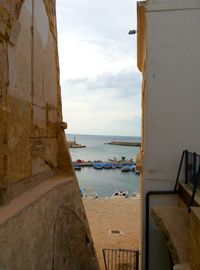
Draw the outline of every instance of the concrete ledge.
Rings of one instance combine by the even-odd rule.
[[[152,210],[152,216],[154,220],[160,227],[167,239],[167,244],[174,264],[178,264],[187,263],[190,261],[190,255],[191,251],[190,246],[190,216],[187,211],[187,208],[173,207],[154,207]]]
[[[11,201],[6,205],[0,207],[0,225],[1,225],[9,219],[19,214],[20,210],[21,211],[28,206],[29,206],[39,199],[45,194],[53,189],[62,185],[65,185],[71,183],[72,181],[76,181],[76,178],[73,176],[68,176],[65,174],[60,174],[52,177],[38,185],[33,187],[33,188],[20,195]]]
[[[186,263],[182,264],[178,264],[173,267],[173,270],[191,270],[190,265]]]
[[[192,207],[191,210],[191,227],[190,231],[191,243],[192,247],[190,256],[191,258],[191,269],[194,270],[200,269],[200,258],[199,253],[200,245],[200,241],[199,237],[200,233],[200,207]]]
[[[84,210],[76,177],[59,174],[47,180],[23,194],[17,197],[5,206],[0,207],[0,270],[12,270],[43,269],[47,270],[56,269],[62,270],[69,269],[81,269],[94,270],[98,269],[98,265],[89,228]]]

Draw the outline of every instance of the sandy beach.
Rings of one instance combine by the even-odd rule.
[[[102,251],[103,248],[114,248],[118,249],[121,248],[128,249],[139,248],[140,222],[140,200],[138,199],[105,198],[103,199],[83,199],[83,203],[86,211],[87,216],[95,247],[101,270],[105,270]],[[112,234],[110,230],[119,230],[121,234]]]

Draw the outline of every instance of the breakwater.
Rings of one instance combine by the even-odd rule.
[[[114,145],[127,146],[136,147],[140,147],[141,145],[141,143],[139,142],[131,142],[117,141],[110,141],[112,142],[104,143],[105,144]]]
[[[77,144],[76,141],[69,141],[67,142],[68,148],[85,148],[86,146],[85,145]]]

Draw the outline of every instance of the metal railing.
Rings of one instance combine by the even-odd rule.
[[[184,182],[192,186],[192,194],[190,202],[188,206],[189,207],[193,205],[194,201],[195,194],[198,188],[199,190],[200,188],[200,155],[195,152],[189,152],[188,150],[184,150],[182,154],[177,176],[174,191],[176,191],[178,186],[178,182],[180,177],[181,170],[183,169],[183,163],[184,165]]]
[[[200,155],[194,152],[195,153],[188,152],[190,151],[185,150],[185,183],[192,183],[190,184],[194,185],[195,179],[198,174],[198,172],[200,165]],[[199,184],[198,185],[199,187]]]
[[[150,239],[149,235],[150,235],[150,197],[153,195],[174,195],[178,194],[180,191],[179,185],[178,187],[181,172],[183,172],[183,179],[186,184],[188,184],[192,185],[192,194],[193,195],[189,196],[189,200],[186,202],[188,207],[189,212],[190,212],[190,208],[194,203],[195,194],[198,186],[199,190],[200,188],[200,155],[187,151],[189,150],[183,150],[182,154],[175,183],[174,190],[164,190],[148,191],[146,194],[146,222],[145,226],[146,230],[145,247],[146,258],[145,259],[145,270],[149,270],[149,263],[150,259],[149,250],[150,244],[149,246]]]
[[[103,255],[104,259],[105,267],[106,270],[138,270],[139,268],[139,252],[138,250],[124,249],[103,249]]]

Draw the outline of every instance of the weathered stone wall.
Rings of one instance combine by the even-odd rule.
[[[2,148],[0,155],[0,199],[2,204],[11,197],[10,195],[19,192],[21,188],[17,188],[17,184],[23,182],[27,184],[31,178],[31,183],[34,184],[34,178],[38,175],[44,175],[39,179],[43,179],[47,176],[52,175],[59,169],[67,169],[68,172],[73,172],[68,152],[62,150],[65,143],[64,132],[62,122],[61,97],[59,78],[59,64],[58,60],[55,4],[54,0],[32,0],[21,1],[5,0],[0,2],[0,121],[0,144]]]
[[[98,269],[94,248],[80,195],[77,179],[73,170],[64,132],[67,125],[62,122],[61,95],[60,89],[55,6],[55,0],[0,0],[0,150],[0,261],[0,270],[33,270],[37,269],[46,270],[79,269],[84,270],[94,270]],[[65,176],[60,176],[61,171]]]

